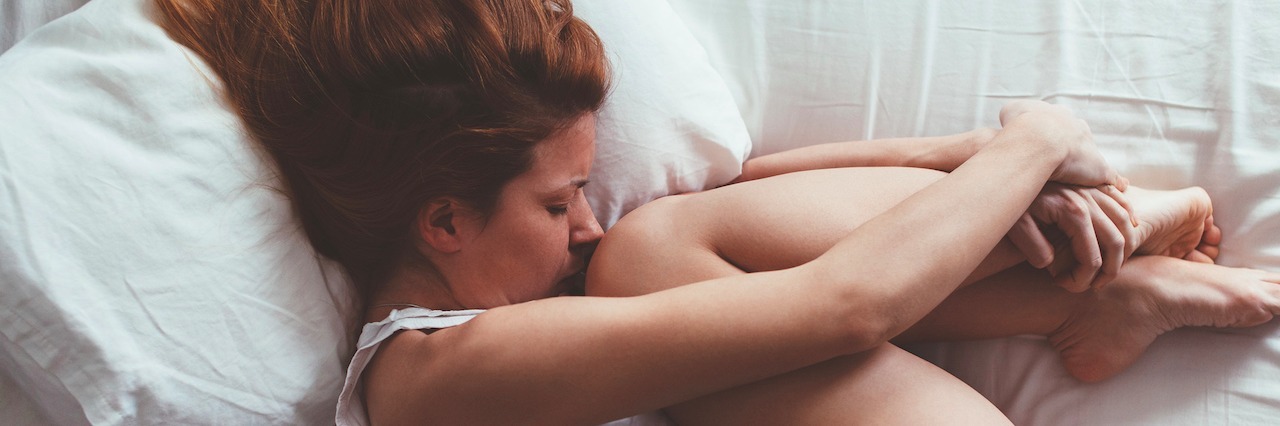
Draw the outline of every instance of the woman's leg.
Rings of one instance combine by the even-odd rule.
[[[1044,272],[1021,265],[957,291],[912,328],[895,338],[894,343],[995,338],[1021,334],[1044,335],[1059,353],[1065,369],[1081,381],[1095,382],[1114,376],[1136,361],[1157,336],[1173,329],[1190,326],[1227,327],[1249,327],[1269,321],[1280,309],[1280,273],[1229,267],[1156,255],[1134,257],[1126,263],[1112,284],[1100,290],[1074,294],[1045,284],[1050,279]]]
[[[666,413],[681,425],[715,424],[720,425],[836,425],[843,424],[962,425],[991,425],[1010,424],[1003,414],[981,395],[955,377],[935,366],[891,344],[885,344],[872,350],[838,358],[790,373],[711,395],[668,408]]]
[[[666,198],[634,212],[607,235],[593,262],[589,278],[589,293],[601,295],[630,295],[646,293],[724,275],[789,267],[803,263],[823,252],[841,236],[941,176],[935,172],[911,169],[845,169],[802,173],[728,187],[695,195]],[[1026,278],[1014,270],[975,287],[1037,289],[1028,293],[1013,291],[1014,297],[1041,298],[1039,309],[1011,310],[1003,320],[968,314],[964,311],[999,312],[1009,301],[990,297],[999,291],[975,291],[944,305],[943,314],[931,314],[929,323],[947,325],[943,327],[925,325],[909,332],[917,336],[946,337],[949,317],[967,325],[958,329],[977,335],[1005,335],[1047,331],[1049,326],[1060,325],[1079,296],[1050,288],[1045,278],[1013,284]],[[859,382],[835,377],[873,377],[871,364],[841,358],[776,379],[777,383],[810,383],[816,389],[855,387],[844,391],[858,393],[858,382],[873,393],[879,385],[870,380]],[[685,420],[707,413],[718,419],[733,413],[715,407],[729,407],[761,397],[782,397],[771,384],[762,383],[673,407],[672,414]],[[972,390],[947,385],[948,376],[937,377],[922,369],[900,373],[914,378],[899,383],[920,385],[922,389],[953,389],[959,401],[970,401]],[[1015,250],[1005,245],[992,254],[983,265],[993,272],[1020,261]],[[770,409],[794,414],[812,409],[826,414],[824,398],[804,398],[795,406],[770,405]],[[866,413],[856,404],[845,404],[839,413]],[[911,357],[888,347],[880,349],[885,353]],[[830,375],[832,369],[845,370],[850,376]],[[804,374],[809,370],[826,372],[822,374]],[[1150,231],[1161,227],[1143,224]],[[907,399],[903,404],[925,402]],[[832,377],[827,382],[813,378]],[[854,185],[832,185],[852,181]]]
[[[588,293],[599,295],[619,296],[643,294],[731,274],[790,268],[812,260],[865,221],[883,212],[944,175],[932,170],[904,168],[850,168],[818,170],[784,175],[703,192],[659,199],[631,213],[608,232],[591,264]],[[987,289],[975,289],[963,294],[961,307],[952,308],[945,303],[904,335],[930,338],[1002,336],[1040,331],[1063,320],[1061,313],[1076,300],[1057,290],[1043,272],[1024,267],[1000,274]],[[1128,195],[1139,221],[1137,253],[1208,260],[1216,254],[1221,232],[1212,226],[1210,199],[1202,190],[1154,191],[1132,188]],[[973,283],[1023,263],[1022,255],[1006,240],[995,247],[965,283]],[[1024,321],[1008,322],[983,320],[981,316],[963,314],[972,300],[995,304],[1025,298],[1035,300],[1036,309],[995,309],[984,313],[1019,312]],[[1064,303],[1064,308],[1048,309],[1047,302]],[[1027,291],[1015,291],[1016,283],[1027,283]]]
[[[791,267],[812,260],[854,228],[939,178],[941,173],[916,169],[855,169],[850,171],[801,174],[736,185],[700,194],[662,199],[634,212],[607,234],[592,262],[588,277],[588,294],[618,296],[642,294],[726,275]],[[831,360],[787,374],[670,407],[666,411],[681,424],[819,424],[844,423],[853,418],[878,423],[926,424],[945,423],[1008,424],[1001,413],[975,391],[944,371],[888,343],[874,350]],[[1016,252],[1006,246],[1003,257],[983,264],[995,270],[1017,262]],[[860,180],[863,185],[839,190],[826,183],[834,178]],[[834,216],[829,220],[811,221],[809,216]],[[806,189],[789,192],[788,185]],[[732,206],[732,213],[717,210]]]
[[[903,340],[984,338],[1023,334],[1047,335],[1051,344],[1059,351],[1068,370],[1088,382],[1111,376],[1130,363],[1161,333],[1185,325],[1246,327],[1270,321],[1280,305],[1280,274],[1194,262],[1162,256],[1142,256],[1125,265],[1113,284],[1098,292],[1070,293],[1052,286],[1042,272],[1021,265],[961,290],[930,315],[936,324],[912,329]],[[1001,424],[1007,420],[986,400],[951,375],[888,343],[867,353],[841,357],[789,373],[669,407],[666,412],[680,424],[843,424],[851,421],[881,424]]]
[[[814,259],[867,220],[882,213],[946,174],[926,169],[884,167],[813,170],[742,183],[700,193],[667,197],[650,203],[630,213],[607,233],[591,263],[588,291],[594,294],[619,296],[645,294],[733,273],[754,272],[790,268]],[[965,282],[970,283],[1022,262],[1022,257],[1011,243],[1003,240]]]

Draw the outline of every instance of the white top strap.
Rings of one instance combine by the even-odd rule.
[[[486,311],[482,310],[468,310],[446,311],[413,307],[401,310],[393,310],[387,318],[378,322],[365,324],[357,343],[357,351],[350,362],[342,392],[338,399],[335,423],[339,426],[368,426],[367,414],[362,397],[356,390],[363,371],[382,342],[398,331],[405,330],[441,329],[461,325]],[[658,412],[651,412],[637,416],[610,422],[605,426],[669,426],[673,424]]]
[[[343,389],[338,399],[335,421],[338,426],[367,426],[367,416],[362,397],[357,392],[358,384],[363,371],[377,350],[381,343],[395,333],[402,330],[442,329],[464,324],[485,310],[469,310],[445,311],[413,307],[400,310],[393,310],[387,318],[381,321],[364,325],[357,343],[357,351],[350,362]]]

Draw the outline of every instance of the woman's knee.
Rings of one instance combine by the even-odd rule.
[[[683,208],[684,196],[670,196],[653,201],[629,213],[606,232],[590,261],[587,278],[587,295],[608,296],[631,296],[650,293],[690,282],[689,272],[712,267],[708,262],[720,260],[693,237],[699,232],[685,219]]]

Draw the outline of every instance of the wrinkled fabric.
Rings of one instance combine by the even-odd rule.
[[[998,109],[1009,100],[1027,98],[1067,105],[1089,123],[1106,157],[1136,185],[1158,189],[1202,185],[1215,200],[1215,222],[1225,230],[1219,264],[1280,270],[1280,25],[1280,3],[1275,0],[1180,2],[1078,0],[1061,2],[933,1],[856,2],[852,1],[670,0],[672,6],[703,45],[732,92],[754,141],[753,156],[817,143],[874,138],[951,134],[979,127],[998,127]],[[1021,338],[921,346],[916,350],[974,386],[1020,425],[1157,424],[1271,424],[1280,416],[1280,337],[1273,323],[1245,330],[1179,330],[1161,337],[1130,370],[1101,384],[1085,385],[1069,377],[1043,338]]]
[[[238,119],[223,105],[210,72],[151,21],[153,6],[146,0],[97,0],[31,33],[0,57],[0,368],[9,376],[0,399],[26,394],[43,415],[56,424],[315,424],[331,421],[345,363],[352,350],[355,301],[352,288],[338,268],[312,251],[266,163],[244,135]],[[4,416],[0,422],[30,423],[21,416]]]

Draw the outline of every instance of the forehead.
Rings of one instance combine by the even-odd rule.
[[[537,145],[534,150],[534,160],[530,172],[550,178],[555,178],[571,175],[575,178],[585,178],[590,168],[595,149],[595,117],[589,114],[571,126],[554,134]]]

